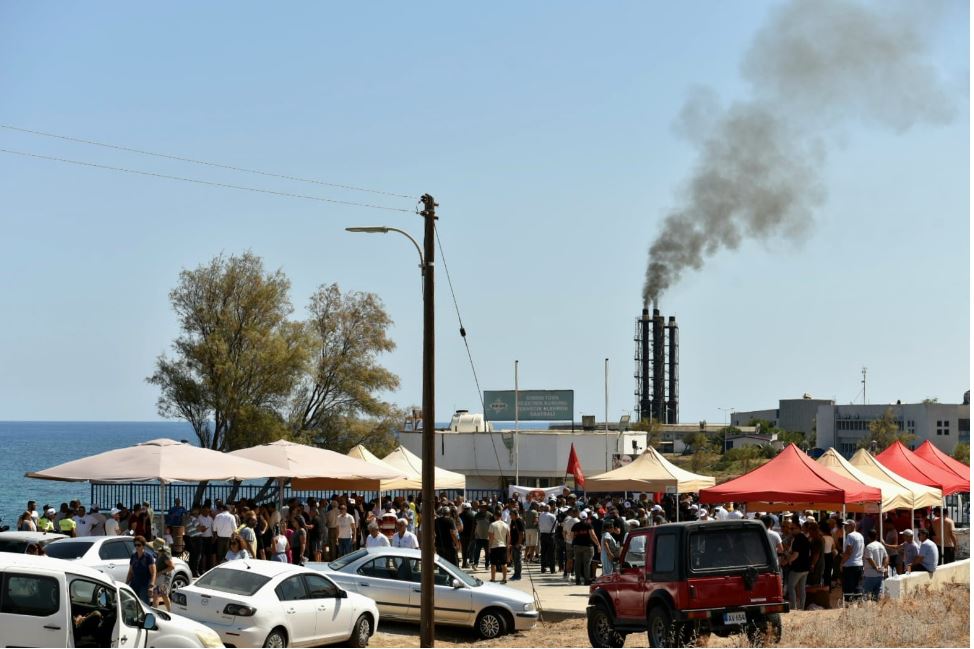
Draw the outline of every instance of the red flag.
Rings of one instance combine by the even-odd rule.
[[[573,444],[572,443],[566,471],[566,475],[571,474],[574,476],[576,487],[584,490],[585,484],[585,479],[584,474]]]

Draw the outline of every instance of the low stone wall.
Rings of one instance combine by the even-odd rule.
[[[884,585],[887,596],[894,598],[899,598],[919,589],[929,586],[934,589],[941,589],[944,584],[955,583],[970,584],[971,559],[966,559],[949,564],[938,566],[935,572],[931,574],[924,572],[906,574],[886,579]]]
[[[970,557],[970,528],[962,528],[960,529],[955,529],[955,534],[957,541],[956,554],[956,558],[961,559]]]

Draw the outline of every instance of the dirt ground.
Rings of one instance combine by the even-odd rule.
[[[782,647],[970,647],[970,595],[968,586],[958,586],[942,591],[934,591],[903,601],[885,600],[879,603],[866,603],[836,610],[796,611],[783,616]],[[584,618],[541,624],[527,632],[508,635],[492,641],[481,641],[471,630],[437,627],[436,643],[440,647],[589,647]],[[370,643],[369,647],[419,647],[418,626],[394,623],[382,623]],[[747,639],[743,635],[727,638],[711,637],[705,645],[709,647],[748,647]],[[646,634],[627,637],[626,647],[648,647]]]

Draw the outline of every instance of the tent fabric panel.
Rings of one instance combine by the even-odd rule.
[[[849,462],[858,469],[878,479],[887,481],[900,486],[907,490],[912,496],[912,504],[904,508],[913,509],[919,509],[942,504],[942,493],[940,489],[914,482],[894,472],[882,464],[865,449],[860,449],[854,455]]]
[[[880,489],[882,496],[882,502],[880,508],[882,512],[898,509],[909,509],[913,502],[913,494],[902,486],[871,476],[852,465],[833,448],[829,448],[826,453],[819,457],[816,462],[850,479],[865,485]]]
[[[878,461],[894,472],[913,481],[940,489],[945,496],[963,492],[965,488],[964,481],[951,471],[933,464],[911,452],[898,440],[876,456]]]
[[[914,454],[958,476],[963,482],[966,492],[970,492],[970,467],[948,455],[939,449],[928,440],[927,440],[914,451]]]
[[[865,486],[842,476],[814,462],[794,444],[790,444],[782,452],[765,464],[740,477],[700,492],[700,502],[707,504],[725,502],[813,502],[837,504],[860,502],[880,502],[882,497],[879,488]]]
[[[692,473],[673,464],[652,447],[649,447],[631,463],[608,472],[586,478],[586,491],[592,492],[609,491],[665,491],[670,490],[682,493],[693,493],[705,488],[714,486],[716,482],[713,477]]]

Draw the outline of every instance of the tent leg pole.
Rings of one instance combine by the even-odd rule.
[[[675,495],[675,522],[679,522],[679,504],[680,502],[678,490]]]
[[[944,564],[944,549],[945,545],[944,532],[944,521],[946,514],[946,497],[943,497],[940,518],[940,549],[939,564]]]

